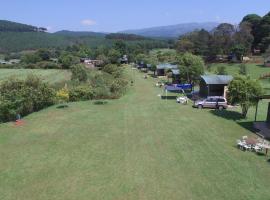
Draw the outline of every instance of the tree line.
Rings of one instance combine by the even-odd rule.
[[[234,56],[237,60],[241,60],[241,56],[249,55],[257,50],[261,53],[266,52],[269,47],[270,43],[270,11],[268,14],[262,17],[255,14],[250,14],[244,17],[239,25],[234,25],[227,23],[223,23],[210,32],[203,29],[201,30],[197,30],[180,37],[175,46],[178,52],[189,52],[198,55],[202,56],[209,60],[215,59],[219,55],[228,55],[232,59]]]

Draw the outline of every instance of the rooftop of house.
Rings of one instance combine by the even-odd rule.
[[[164,63],[157,65],[157,69],[178,69],[178,66],[177,65],[173,65],[169,63]]]
[[[205,83],[208,85],[228,85],[233,79],[233,77],[229,75],[205,75],[200,77],[205,81]]]
[[[180,75],[180,70],[178,69],[172,69],[172,74],[175,75]]]

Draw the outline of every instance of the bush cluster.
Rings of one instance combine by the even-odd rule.
[[[33,112],[35,112],[52,105],[55,103],[61,103],[99,99],[112,99],[119,98],[126,90],[128,84],[121,66],[113,65],[106,65],[103,70],[99,71],[86,69],[83,65],[76,65],[71,68],[72,74],[72,80],[61,89],[56,92],[53,87],[42,81],[38,76],[30,75],[24,80],[13,77],[10,78],[1,83],[0,88],[0,122],[5,122],[15,120],[17,115],[25,116]]]
[[[29,75],[25,80],[21,80],[16,78],[10,78],[2,83],[0,86],[0,122],[4,122],[14,120],[17,114],[24,116],[33,112],[38,111],[44,108],[54,104],[55,97],[55,93],[54,89],[50,87],[47,83],[43,83],[39,77],[33,75]]]

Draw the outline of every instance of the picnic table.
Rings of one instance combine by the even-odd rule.
[[[248,138],[245,140],[246,144],[251,145],[255,145],[259,143],[258,139],[254,138]]]

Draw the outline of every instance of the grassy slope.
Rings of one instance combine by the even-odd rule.
[[[235,148],[235,140],[244,135],[250,135],[249,131],[231,119],[223,119],[227,116],[219,117],[209,110],[201,110],[193,109],[189,106],[181,106],[172,101],[162,101],[157,96],[161,91],[153,86],[154,81],[142,79],[143,75],[135,73],[135,86],[123,99],[111,101],[106,105],[95,105],[91,102],[85,102],[69,104],[70,108],[62,110],[53,107],[28,116],[23,127],[16,127],[11,123],[0,125],[0,199],[6,200],[21,199],[34,200],[48,199],[52,200],[85,199],[178,199],[208,200],[210,199],[265,200],[270,198],[270,166],[264,158],[251,153],[242,152]]]
[[[60,81],[69,80],[70,78],[70,72],[69,72],[65,70],[50,70],[32,69],[0,69],[0,81],[4,80],[7,78],[11,76],[15,76],[19,78],[24,78],[29,74],[34,74],[39,76],[43,78],[45,82],[46,81],[47,81],[51,83],[62,82]]]

